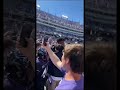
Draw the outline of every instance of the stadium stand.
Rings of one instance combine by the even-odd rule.
[[[117,29],[116,24],[116,0],[88,0],[86,1],[85,2],[85,12],[86,10],[85,15],[85,40],[88,41],[92,40],[97,41],[109,41],[116,40],[116,27]]]

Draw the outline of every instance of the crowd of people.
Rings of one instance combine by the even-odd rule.
[[[37,52],[36,56],[37,72],[37,90],[63,90],[61,89],[68,90],[83,90],[84,77],[83,76],[83,46],[79,44],[71,44],[65,45],[64,39],[62,38],[58,38],[56,44],[52,44],[51,45],[48,39],[48,41],[49,43],[47,46],[43,46],[42,43],[38,42],[36,52]],[[66,59],[65,58],[69,58],[69,64],[67,61],[63,61]],[[77,86],[74,80],[74,76],[76,81],[78,79]],[[64,55],[63,57],[63,53],[64,51]],[[49,44],[50,44],[50,48],[49,45]],[[72,75],[69,74],[71,73]],[[69,81],[70,80],[72,81]]]
[[[67,44],[76,44],[75,46],[73,45],[74,49],[77,47],[78,51],[81,43],[83,44],[83,37],[76,35],[73,34],[69,32],[65,33],[64,31],[59,30],[55,30],[55,28],[50,27],[42,25],[37,25],[37,43],[41,43],[44,38],[47,37],[48,37],[48,41],[51,46],[52,47],[50,47],[53,53],[56,53],[52,56],[50,55],[45,48],[43,48],[41,44],[38,44],[37,51],[37,61],[36,59],[37,66],[39,70],[36,71],[39,71],[37,75],[39,75],[36,77],[40,79],[38,80],[37,81],[37,90],[63,90],[61,89],[68,90],[73,90],[71,89],[78,90],[83,90],[83,85],[84,81],[83,78],[84,80],[82,73],[83,75],[83,67],[82,65],[83,61],[81,61],[81,63],[76,63],[76,62],[80,62],[77,58],[75,63],[73,61],[70,62],[74,64],[70,66],[73,68],[73,73],[75,69],[75,66],[80,66],[80,69],[76,68],[76,69],[75,73],[77,74],[76,78],[77,78],[80,78],[80,75],[82,75],[80,81],[79,79],[78,80],[78,85],[75,84],[74,81],[71,81],[67,83],[67,80],[60,81],[64,78],[65,74],[65,70],[64,72],[65,66],[63,70],[60,70],[60,66],[55,63],[57,62],[52,60],[55,60],[62,61],[63,53],[64,48],[65,50],[65,45]],[[63,25],[69,27],[71,27],[78,30],[82,29],[82,25],[81,27],[80,24],[67,20],[61,18],[47,13],[40,10],[38,14],[38,18],[40,18],[44,19],[48,21],[48,20],[54,23],[58,23],[59,25]],[[45,64],[47,66],[43,68],[42,68]],[[72,56],[72,52],[67,52],[70,53],[71,53]],[[81,58],[83,58],[79,56],[79,55],[77,56]],[[83,51],[80,52],[83,54]],[[67,85],[71,85],[72,87],[69,86]],[[78,42],[80,44],[77,44]],[[58,58],[56,58],[57,55]],[[68,68],[67,66],[66,70]],[[46,70],[45,74],[44,72]],[[66,85],[66,87],[63,86]],[[67,50],[67,45],[66,48]],[[54,57],[55,59],[52,58]],[[46,74],[46,79],[45,77]],[[72,79],[74,80],[73,77]],[[81,37],[82,39],[80,39]],[[55,54],[56,56],[54,56]],[[43,73],[41,73],[42,71]],[[78,86],[80,85],[80,87]],[[70,50],[70,47],[69,48]],[[44,54],[46,55],[43,55]],[[41,69],[40,67],[41,66]],[[44,78],[43,76],[44,75]],[[40,77],[41,76],[43,77]]]
[[[56,40],[61,37],[63,37],[58,35],[60,34],[55,33],[57,34],[51,34],[40,32],[38,34],[37,41],[42,41],[42,40],[45,36],[49,36],[49,38],[51,41],[51,43],[56,43]],[[78,39],[74,38],[64,37],[62,38],[65,38],[65,43],[82,43],[83,41],[83,40],[76,38]],[[40,36],[39,37],[39,35],[40,35]]]
[[[64,39],[60,39],[62,38],[58,39],[56,44],[52,45],[49,43],[47,43],[47,46],[44,46],[43,43],[37,43],[36,54],[37,75],[37,85],[37,90],[84,90],[82,89],[89,90],[115,90],[116,88],[116,69],[117,71],[116,64],[116,47],[115,43],[106,43],[101,41],[101,42],[94,41],[85,43],[85,48],[84,50],[82,45],[83,44],[65,44]],[[69,73],[69,69],[74,72]],[[85,84],[84,82],[84,73],[85,74]],[[84,52],[85,50],[85,58],[82,56],[84,56]],[[84,61],[85,63],[85,67],[83,66]],[[80,52],[79,53],[79,54],[76,53]],[[80,53],[80,57],[79,55]],[[84,71],[85,69],[85,73]]]
[[[36,80],[36,90],[63,90],[61,89],[67,90],[84,90],[82,89],[89,90],[115,90],[116,88],[116,45],[112,45],[115,43],[110,43],[106,44],[105,42],[94,42],[86,43],[85,46],[85,51],[82,44],[69,43],[65,44],[65,39],[61,38],[58,38],[55,43],[51,43],[51,39],[50,41],[49,39],[45,46],[42,41],[43,40],[36,42],[37,47],[36,50],[36,58],[35,55],[34,51],[35,41],[32,39],[34,38],[28,39],[28,47],[24,48],[20,46],[19,41],[19,33],[18,33],[10,31],[4,34],[4,89],[7,90],[34,90],[35,86],[34,85]],[[35,36],[32,32],[31,37]],[[45,35],[40,37],[44,39]],[[84,82],[84,74],[85,76],[85,83]],[[85,59],[84,56],[84,50],[85,52]],[[27,23],[27,27],[31,27],[28,25]],[[36,74],[36,79],[35,78],[35,72]],[[84,65],[84,61],[85,63],[85,68]],[[31,29],[33,28],[28,28]]]
[[[90,27],[89,28],[86,28],[85,33],[86,35],[85,35],[85,39],[86,41],[107,41],[107,42],[115,41],[116,40],[116,31],[114,30],[113,31],[107,31],[108,29],[102,31],[98,29],[92,29]],[[114,33],[113,31],[115,31]]]
[[[41,10],[37,9],[37,18],[40,18],[45,20],[49,22],[55,23],[59,25],[64,26],[75,29],[79,30],[83,29],[83,26],[79,24],[81,23],[77,22],[71,21],[70,20],[62,18],[63,17],[59,17],[48,13]]]
[[[89,29],[88,32],[85,32],[85,40],[92,41],[90,42],[85,43],[85,49],[83,44],[83,40],[79,39],[82,38],[71,33],[64,33],[58,31],[56,32],[53,28],[47,27],[39,27],[37,32],[36,41],[35,38],[35,34],[34,27],[30,28],[32,26],[28,24],[22,24],[22,22],[17,23],[16,26],[11,26],[16,24],[12,23],[12,21],[7,24],[11,24],[12,25],[10,26],[6,24],[6,26],[4,30],[4,42],[3,40],[4,48],[4,71],[3,86],[5,90],[85,90],[116,90],[116,75],[117,71],[116,66],[116,45],[113,44],[115,43],[95,42],[96,41],[110,41],[113,36],[115,36],[110,33],[107,33],[103,31],[102,32],[94,30]],[[37,17],[55,23],[76,29],[81,30],[81,25],[77,23],[64,19],[57,17],[40,10],[40,11],[41,12],[37,13]],[[33,31],[29,39],[26,39],[29,45],[25,48],[21,46],[19,41],[20,39],[19,35],[20,37],[21,28],[22,30],[24,26],[24,29],[32,29]],[[47,41],[45,46],[42,40],[46,37],[48,37],[48,43]],[[21,11],[26,8],[18,7]],[[10,27],[14,27],[14,31],[13,28],[8,28],[8,26]],[[25,10],[25,12],[29,12],[30,8],[29,11]],[[35,41],[36,43],[36,49],[35,46]],[[35,78],[35,74],[36,72],[36,76]],[[109,0],[104,0],[107,1]],[[111,5],[106,5],[109,6]],[[16,12],[17,14],[17,9]],[[35,54],[36,51],[36,56]],[[85,53],[85,58],[84,56]]]
[[[52,41],[57,41],[55,40],[61,37],[65,38],[66,41],[64,42],[69,43],[82,43],[83,41],[83,37],[82,36],[73,34],[69,32],[64,32],[60,30],[58,31],[51,27],[46,26],[42,25],[39,25],[38,23],[37,28],[37,39],[42,40],[42,39],[44,36],[48,36],[54,40]]]

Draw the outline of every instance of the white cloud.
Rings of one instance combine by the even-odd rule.
[[[38,8],[40,8],[40,5],[37,5]]]
[[[64,15],[61,16],[64,18],[68,18],[68,16]]]

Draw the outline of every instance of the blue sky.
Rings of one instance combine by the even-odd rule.
[[[84,14],[83,16],[84,12],[84,9],[83,11],[84,7],[84,1],[82,0],[37,0],[37,5],[40,5],[41,10],[45,11],[57,16],[61,17],[63,15],[68,16],[68,19],[73,21],[80,22],[82,24],[83,24],[84,16],[83,18]]]

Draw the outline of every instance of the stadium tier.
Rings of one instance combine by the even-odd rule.
[[[115,38],[116,34],[116,0],[86,0],[85,3],[85,29],[86,31],[84,32],[89,33],[90,36],[95,39],[97,40],[101,40],[106,39],[108,41],[110,41],[115,40],[116,36]],[[86,37],[89,37],[87,36],[88,34],[87,34]],[[89,38],[88,40],[90,40]],[[87,41],[87,38],[86,39]]]
[[[109,29],[110,32],[114,31],[113,32],[116,30],[116,0],[89,0],[85,1],[85,21],[86,23],[85,24],[87,28],[89,23],[89,26],[91,26],[98,29],[99,26],[101,31],[103,30],[103,32],[105,28],[105,30],[108,29]]]
[[[37,8],[37,39],[40,39],[41,37],[41,40],[44,36],[49,35],[47,36],[52,37],[52,39],[56,38],[56,39],[60,37],[62,37],[66,38],[67,42],[71,43],[74,42],[82,42],[83,40],[83,33],[84,35],[83,31],[84,33],[83,29],[83,25],[80,25],[80,23],[71,21],[66,19],[64,19],[60,17],[58,17],[54,15],[48,13],[41,10],[38,10]]]
[[[69,28],[71,28],[75,30],[81,30],[82,28],[82,24],[81,26],[79,22],[74,22],[67,19],[65,19],[61,17],[56,16],[43,11],[39,9],[37,9],[37,18],[44,20],[46,20],[46,21],[51,23],[55,23],[62,26]]]
[[[8,30],[12,31],[10,30],[15,31],[20,31],[22,26],[25,22],[30,23],[34,25],[35,19],[35,12],[34,7],[35,9],[35,4],[34,0],[4,0],[4,6],[3,4],[4,8],[4,14],[3,12],[4,16],[4,32],[8,31]]]

